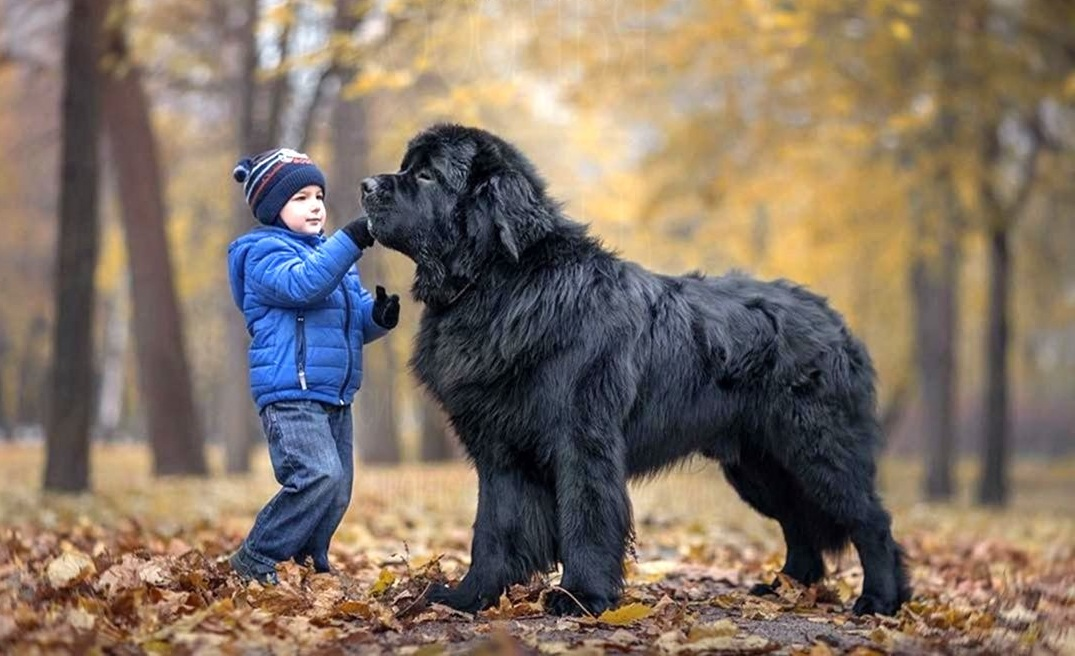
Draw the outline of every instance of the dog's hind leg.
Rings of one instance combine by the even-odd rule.
[[[779,522],[784,536],[787,552],[781,572],[805,585],[814,584],[824,576],[825,569],[817,533],[817,522],[827,522],[818,509],[805,506],[792,478],[774,459],[766,458],[761,460],[754,459],[733,464],[722,464],[722,468],[728,481],[743,500],[761,513]],[[772,593],[779,584],[778,578],[772,584],[760,583],[751,588],[751,594],[761,595]]]
[[[834,446],[812,456],[796,458],[795,468],[787,467],[796,479],[806,496],[840,526],[845,527],[859,555],[864,572],[863,592],[852,608],[855,614],[894,614],[910,594],[901,550],[892,537],[890,516],[883,507],[875,489],[875,467],[871,455],[860,450],[848,449],[842,445],[866,443],[850,435],[830,435],[813,439],[811,443],[818,445],[828,444]]]

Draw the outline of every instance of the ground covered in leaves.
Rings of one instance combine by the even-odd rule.
[[[829,563],[830,576],[809,590],[786,585],[780,598],[755,598],[745,592],[753,582],[770,579],[783,561],[779,528],[742,505],[714,467],[697,463],[631,490],[638,533],[622,606],[597,618],[560,619],[542,613],[542,595],[558,582],[555,575],[509,591],[497,608],[472,616],[423,602],[423,592],[431,582],[456,580],[465,572],[476,489],[474,474],[464,465],[359,470],[353,504],[333,545],[334,576],[289,563],[280,567],[281,585],[267,588],[239,583],[224,561],[276,487],[265,458],[250,476],[194,480],[150,478],[146,453],[138,446],[100,446],[93,451],[94,495],[63,497],[40,493],[41,448],[33,445],[0,446],[0,653],[394,653],[422,655],[476,653],[830,654],[835,653],[1075,653],[1075,539],[1075,464],[1021,462],[1016,471],[1016,497],[1010,510],[989,513],[971,508],[965,501],[944,505],[917,504],[917,469],[904,463],[885,462],[882,485],[895,517],[895,532],[908,551],[916,597],[894,618],[852,618],[850,607],[861,586],[861,571],[853,551]]]

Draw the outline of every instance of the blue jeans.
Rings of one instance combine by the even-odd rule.
[[[329,572],[328,551],[330,542],[350,503],[354,471],[351,406],[337,407],[314,401],[299,400],[272,403],[262,410],[261,416],[275,476],[282,488],[260,511],[251,530],[235,555],[244,570],[251,574],[273,573],[277,562],[293,558],[300,563],[311,557],[316,571]]]

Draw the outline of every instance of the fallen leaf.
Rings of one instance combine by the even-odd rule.
[[[75,550],[65,552],[51,561],[47,567],[46,574],[49,583],[56,588],[65,588],[83,581],[96,572],[95,566],[91,557],[80,551]]]
[[[93,628],[96,620],[95,616],[79,608],[73,608],[68,614],[67,619],[69,624],[80,630],[89,630]]]
[[[679,632],[669,632],[662,635],[657,641],[657,645],[662,652],[673,654],[702,654],[719,653],[758,654],[770,652],[779,649],[779,645],[761,636],[753,635],[731,636],[717,636],[704,638],[696,641],[681,642]]]
[[[713,637],[723,637],[734,636],[739,630],[738,626],[732,621],[728,619],[722,619],[716,622],[696,624],[692,626],[688,632],[687,638],[688,642],[696,642]]]
[[[597,618],[599,622],[615,625],[627,625],[650,616],[653,614],[653,609],[649,606],[639,603],[630,603],[613,610],[606,610]]]
[[[149,585],[156,586],[162,586],[168,583],[168,578],[165,574],[164,570],[159,563],[154,562],[150,562],[139,570],[138,576],[141,581]]]
[[[618,629],[610,635],[606,640],[610,643],[622,647],[626,647],[634,644],[639,641],[638,637],[625,629]]]
[[[347,600],[336,605],[333,609],[333,614],[344,617],[356,617],[364,619],[368,619],[373,618],[374,614],[369,603],[353,600]]]
[[[0,616],[0,641],[4,641],[14,634],[17,629],[17,625],[13,617],[4,616]]]
[[[371,595],[376,596],[382,594],[396,581],[396,577],[390,570],[383,568],[380,572],[378,578],[371,588],[370,593]]]

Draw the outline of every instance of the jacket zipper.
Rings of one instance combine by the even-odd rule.
[[[349,382],[351,376],[352,358],[352,353],[350,331],[351,308],[347,285],[347,275],[345,275],[343,282],[341,286],[344,297],[345,318],[344,331],[346,349],[347,353],[345,375],[338,396],[340,406],[345,405],[343,398],[344,392]]]
[[[308,390],[305,367],[306,353],[305,318],[304,311],[300,310],[297,313],[296,337],[297,341],[297,351],[296,356],[299,382],[302,390]]]

